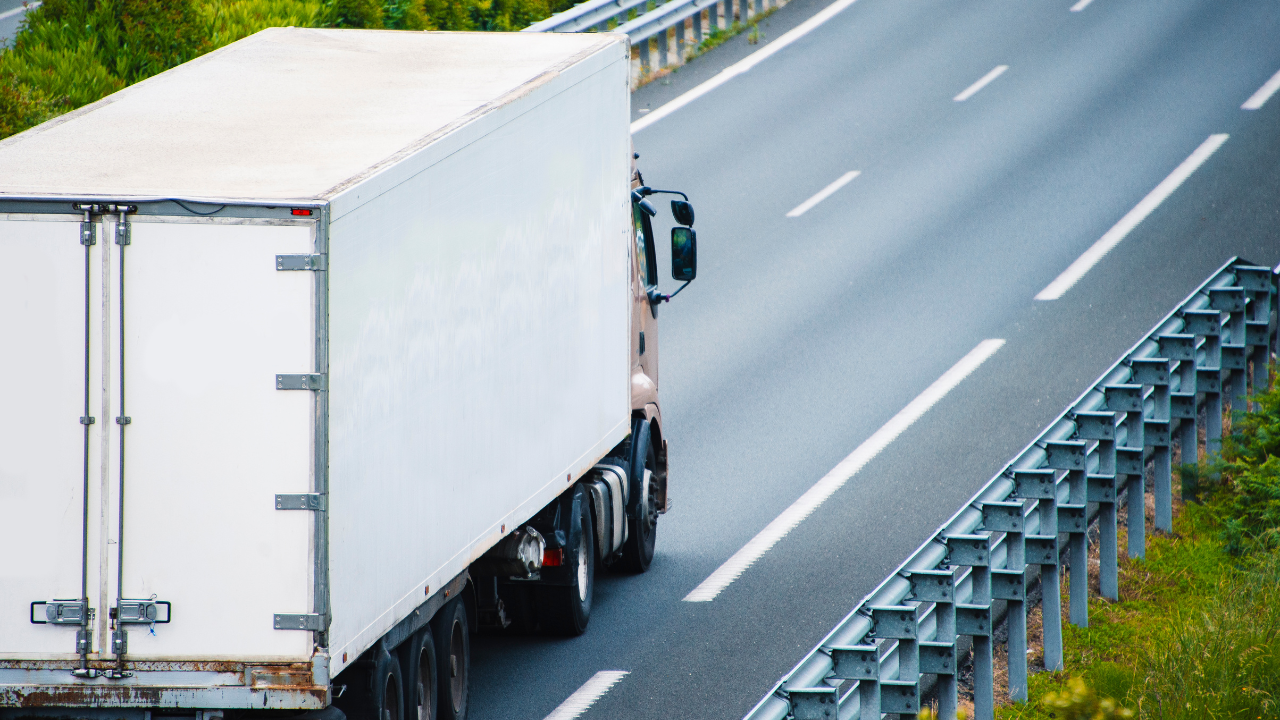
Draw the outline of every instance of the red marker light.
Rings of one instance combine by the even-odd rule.
[[[303,208],[293,208],[292,211],[292,215],[297,216],[312,216],[312,210]]]
[[[563,565],[564,549],[545,549],[542,563],[544,567],[558,567]]]

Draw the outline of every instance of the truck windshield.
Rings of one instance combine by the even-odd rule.
[[[644,212],[638,204],[633,203],[633,214],[635,229],[636,250],[643,282],[647,286],[657,285],[657,266],[656,249],[654,245],[652,227],[648,214]]]

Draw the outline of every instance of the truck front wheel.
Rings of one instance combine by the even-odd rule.
[[[622,559],[624,567],[631,572],[640,573],[647,571],[654,556],[658,513],[657,502],[657,452],[652,442],[650,422],[639,418],[633,423],[630,463],[631,500],[628,515],[628,538],[623,547]]]

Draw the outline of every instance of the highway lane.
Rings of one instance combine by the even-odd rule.
[[[23,0],[0,0],[0,48],[11,46],[14,37],[25,16],[26,10],[33,6],[31,2],[24,3]]]
[[[764,63],[634,136],[647,182],[688,191],[699,211],[700,279],[662,311],[662,394],[672,449],[674,511],[660,521],[658,556],[647,575],[599,577],[592,627],[582,639],[476,638],[472,718],[543,718],[599,670],[629,670],[583,717],[740,717],[851,607],[1171,307],[1232,254],[1274,266],[1280,259],[1280,98],[1253,112],[1239,106],[1280,68],[1280,8],[1268,3],[1183,0],[1156,5],[1098,0],[1076,13],[1066,3],[860,1]],[[687,603],[682,598],[980,341],[1002,337],[1006,344],[710,603]],[[1058,301],[1032,299],[1214,133],[1230,133],[1230,140]],[[709,54],[664,84],[638,90],[632,105],[654,107],[752,48],[730,45],[726,61]],[[851,170],[860,175],[796,218],[785,214]],[[1009,69],[962,103],[952,98],[1001,64]],[[771,19],[785,26],[817,10],[800,0]]]

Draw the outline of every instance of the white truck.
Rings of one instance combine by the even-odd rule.
[[[470,633],[484,628],[581,634],[587,626],[597,565],[644,572],[653,556],[657,516],[667,509],[667,448],[657,396],[657,270],[650,194],[635,170],[629,137],[628,46],[625,36],[316,30],[269,29],[0,143],[0,720],[53,717],[110,720],[277,718],[460,718],[466,715]],[[672,274],[687,284],[697,271],[692,207],[673,199]]]

